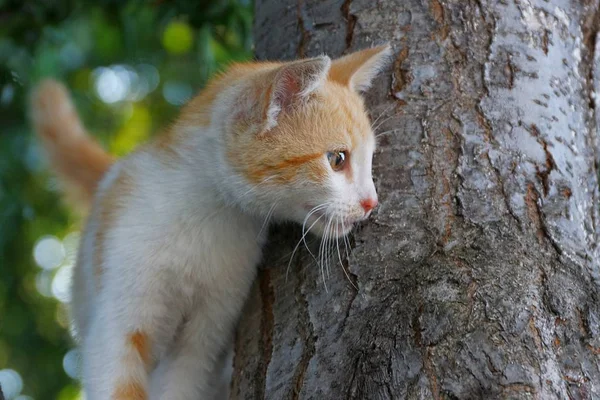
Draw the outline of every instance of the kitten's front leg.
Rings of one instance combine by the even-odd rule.
[[[200,307],[182,327],[167,358],[159,364],[152,376],[152,393],[150,399],[173,400],[205,399],[210,400],[223,398],[219,392],[223,389],[221,375],[227,361],[231,361],[229,351],[232,343],[235,320],[227,320],[227,316],[223,315],[221,320],[213,320],[206,308]]]
[[[148,396],[149,373],[163,356],[176,333],[177,326],[181,323],[181,315],[175,311],[161,290],[144,290],[140,288],[133,292],[109,295],[105,289],[96,306],[88,333],[82,344],[83,360],[83,378],[87,400],[145,400]]]

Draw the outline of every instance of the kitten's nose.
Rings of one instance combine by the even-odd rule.
[[[378,202],[377,198],[368,198],[360,201],[360,203],[365,213],[366,214],[367,214],[377,206]]]

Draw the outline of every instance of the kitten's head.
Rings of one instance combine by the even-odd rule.
[[[391,51],[389,46],[381,46],[354,53],[333,61],[326,56],[280,64],[264,64],[243,81],[241,93],[235,100],[226,124],[226,160],[237,176],[234,196],[239,204],[257,211],[266,218],[271,214],[281,220],[291,220],[304,224],[304,228],[320,235],[342,236],[349,232],[356,222],[366,219],[377,204],[377,196],[371,171],[375,140],[360,92],[368,88],[373,78],[385,64]]]

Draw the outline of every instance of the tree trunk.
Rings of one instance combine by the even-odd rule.
[[[285,279],[291,251],[300,237],[299,228],[277,227],[265,256],[264,269],[253,292],[238,332],[232,399],[479,399],[600,399],[600,269],[598,239],[598,177],[596,91],[600,85],[596,41],[600,13],[598,0],[256,0],[256,52],[259,59],[287,59],[324,53],[335,56],[387,41],[393,44],[396,62],[378,78],[367,98],[372,115],[378,119],[379,147],[374,158],[374,175],[381,202],[376,214],[353,234],[350,256],[343,258],[351,283],[338,264],[323,283],[321,272],[307,251],[297,254]]]

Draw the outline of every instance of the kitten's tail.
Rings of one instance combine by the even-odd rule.
[[[95,141],[88,134],[83,126],[64,86],[54,80],[44,80],[34,92],[31,100],[32,118],[35,129],[49,156],[51,166],[65,185],[68,197],[74,197],[87,205],[91,202],[98,183],[113,162],[112,157]]]

